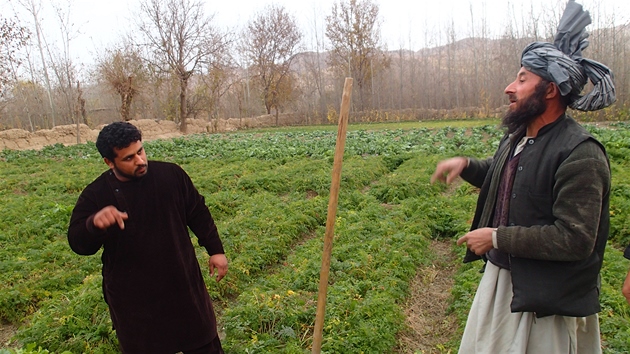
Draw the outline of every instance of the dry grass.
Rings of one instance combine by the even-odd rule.
[[[11,343],[10,344],[10,339],[14,336],[17,330],[17,327],[13,325],[0,324],[0,349],[6,349]]]
[[[409,330],[399,336],[399,347],[396,352],[401,354],[426,353],[447,353],[451,352],[443,345],[451,340],[457,329],[456,316],[447,314],[448,300],[453,282],[453,278],[457,265],[457,261],[451,251],[452,241],[433,241],[430,248],[435,255],[434,260],[430,266],[426,266],[419,269],[417,274],[411,285],[411,294],[406,305],[405,313]]]

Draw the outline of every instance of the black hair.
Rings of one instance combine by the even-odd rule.
[[[560,96],[560,100],[561,104],[563,104],[566,110],[566,107],[570,107],[571,104],[581,98],[579,94],[580,93],[574,93],[573,91],[568,94],[564,96]]]
[[[100,132],[96,141],[96,146],[101,156],[112,161],[115,159],[116,155],[115,149],[123,149],[129,146],[134,142],[142,140],[142,134],[140,130],[129,122],[115,122],[105,126]]]

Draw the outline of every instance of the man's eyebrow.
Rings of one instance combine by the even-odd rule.
[[[144,147],[143,146],[141,147],[134,153],[129,154],[123,157],[122,158],[122,159],[126,159],[137,154],[138,153],[143,150]]]

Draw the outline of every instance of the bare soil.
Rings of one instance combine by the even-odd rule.
[[[17,329],[17,327],[13,325],[1,324],[0,325],[0,349],[5,349],[9,347],[11,337],[16,333]]]
[[[4,149],[18,150],[33,149],[38,150],[50,145],[58,144],[73,145],[79,141],[83,143],[90,141],[94,142],[103,125],[98,126],[93,129],[84,124],[78,125],[60,125],[50,129],[43,129],[32,132],[21,129],[14,129],[0,130],[0,151]],[[290,125],[295,121],[295,115],[290,113],[280,114],[278,121],[273,114],[241,119],[235,118],[212,120],[211,122],[203,119],[187,119],[187,134],[228,132],[243,129]],[[175,122],[163,120],[140,119],[129,121],[142,131],[144,141],[160,139],[167,139],[184,136]]]
[[[453,277],[458,264],[451,250],[452,241],[432,241],[430,249],[435,255],[432,264],[419,269],[415,279],[411,283],[410,296],[406,305],[405,313],[409,330],[399,336],[399,347],[396,352],[407,354],[451,353],[444,345],[452,339],[457,330],[457,322],[455,316],[447,313],[450,291],[453,285]]]

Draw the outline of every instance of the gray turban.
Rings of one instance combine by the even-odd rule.
[[[569,96],[570,107],[582,111],[592,111],[602,109],[614,103],[616,99],[612,73],[609,68],[602,64],[582,57],[582,52],[589,44],[587,40],[588,35],[584,28],[592,22],[589,13],[573,0],[569,0],[558,26],[557,33],[553,44],[545,42],[535,42],[528,45],[522,52],[521,65],[530,71],[548,81],[556,83],[562,96]],[[585,95],[580,95],[587,82],[587,77],[593,83],[594,87],[592,91]]]

